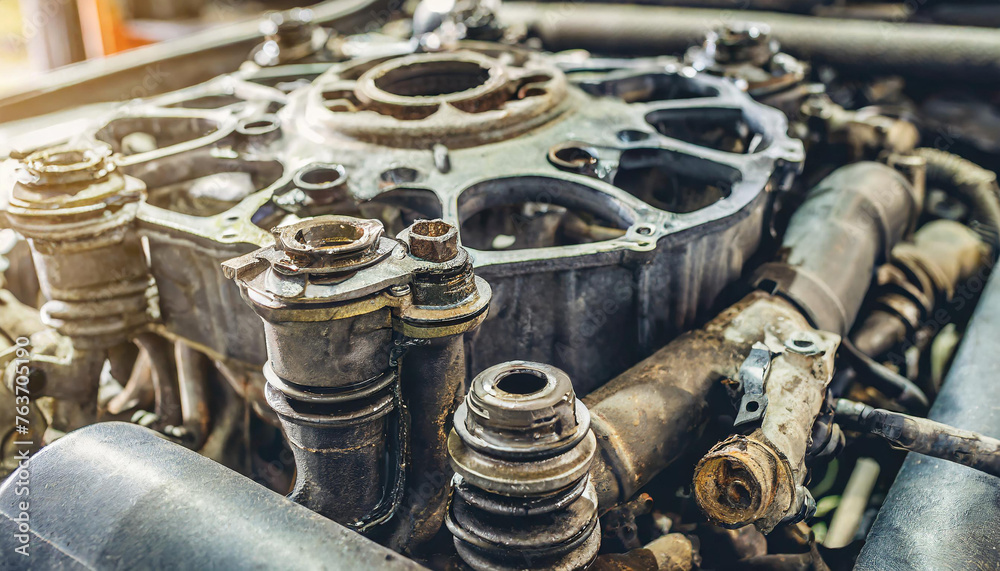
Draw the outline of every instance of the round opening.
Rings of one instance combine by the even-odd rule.
[[[339,248],[357,241],[363,238],[365,233],[364,229],[355,225],[343,223],[327,223],[306,228],[298,231],[295,236],[296,241],[316,249],[322,249]]]
[[[443,236],[450,231],[452,227],[448,224],[442,221],[420,221],[413,224],[411,228],[411,234],[428,237],[438,237]]]
[[[749,412],[756,412],[759,408],[759,404],[755,401],[749,401],[746,405],[745,409]]]
[[[626,235],[637,215],[629,206],[594,188],[577,183],[548,177],[523,176],[488,180],[469,187],[459,196],[458,209],[461,222],[460,232],[464,246],[483,251],[509,251],[566,246],[619,239]]]
[[[519,370],[508,374],[499,379],[496,383],[496,387],[500,390],[508,394],[525,396],[537,393],[543,390],[548,384],[548,380],[546,376],[540,372],[525,370]]]
[[[379,89],[389,94],[407,97],[429,97],[453,94],[470,90],[484,85],[490,79],[490,69],[474,62],[445,60],[417,62],[390,69],[374,80],[374,85]]]
[[[644,131],[627,129],[628,130],[622,130],[617,133],[617,138],[624,143],[631,143],[640,142],[649,139],[653,134]]]
[[[250,135],[257,135],[266,134],[275,131],[279,126],[279,120],[275,117],[264,117],[256,119],[244,120],[237,126],[237,131],[243,134]]]
[[[379,175],[379,184],[380,188],[387,188],[403,184],[407,184],[417,182],[420,178],[420,172],[415,169],[407,167],[397,167],[386,170]]]
[[[346,179],[346,171],[342,165],[336,164],[325,164],[315,163],[302,168],[298,171],[294,177],[294,183],[299,187],[308,190],[322,190],[332,188],[341,185]]]
[[[43,159],[44,163],[50,166],[67,166],[85,162],[91,160],[84,151],[74,150],[59,152],[47,156]]]
[[[580,169],[596,163],[597,159],[594,153],[588,149],[572,145],[567,145],[563,146],[557,146],[550,150],[550,160],[558,167]]]

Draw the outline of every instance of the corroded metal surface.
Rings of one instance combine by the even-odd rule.
[[[217,263],[271,243],[270,227],[309,216],[333,213],[380,219],[394,234],[417,218],[438,219],[455,226],[479,273],[495,287],[495,309],[472,345],[467,367],[474,373],[503,360],[528,358],[564,367],[584,393],[610,378],[694,322],[734,278],[759,244],[769,191],[784,186],[802,158],[802,143],[787,137],[782,114],[754,103],[730,83],[663,60],[638,60],[614,69],[498,44],[469,42],[435,53],[414,53],[411,43],[351,44],[343,47],[353,58],[333,63],[302,63],[240,71],[187,89],[131,103],[87,123],[78,138],[105,141],[118,154],[118,170],[145,182],[149,198],[138,209],[139,230],[148,240],[152,272],[158,284],[163,331],[239,368],[254,369],[265,359],[264,337],[252,314],[238,303],[238,290],[217,270]],[[611,342],[593,344],[598,331]],[[579,307],[602,307],[595,316]],[[556,328],[557,314],[568,322]]]

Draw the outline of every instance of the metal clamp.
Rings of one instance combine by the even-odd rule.
[[[760,421],[768,404],[768,400],[764,390],[765,384],[770,368],[772,355],[768,347],[760,341],[753,345],[749,354],[740,367],[738,375],[739,389],[743,394],[734,426],[740,426]]]

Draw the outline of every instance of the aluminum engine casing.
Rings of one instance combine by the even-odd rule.
[[[740,272],[761,241],[772,196],[795,172],[804,155],[800,141],[788,138],[783,114],[754,102],[727,81],[694,72],[670,60],[594,60],[571,54],[542,54],[494,44],[468,43],[451,52],[412,54],[411,44],[375,46],[368,54],[336,64],[306,64],[240,71],[185,90],[122,105],[109,117],[98,118],[76,136],[104,140],[123,156],[120,169],[146,182],[149,198],[139,209],[140,230],[146,238],[165,332],[191,341],[212,356],[257,371],[266,358],[261,323],[220,270],[220,262],[270,243],[269,228],[294,218],[327,213],[357,213],[381,219],[393,233],[417,218],[440,218],[461,227],[461,239],[474,258],[477,273],[494,287],[493,306],[479,333],[468,341],[470,374],[505,360],[528,359],[564,368],[582,393],[589,392],[693,324]]]

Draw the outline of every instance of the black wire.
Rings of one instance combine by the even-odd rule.
[[[877,362],[869,356],[857,349],[849,339],[844,338],[841,344],[856,370],[862,378],[870,382],[877,389],[908,409],[918,411],[926,411],[929,407],[929,400],[925,393],[914,383],[902,375]]]

